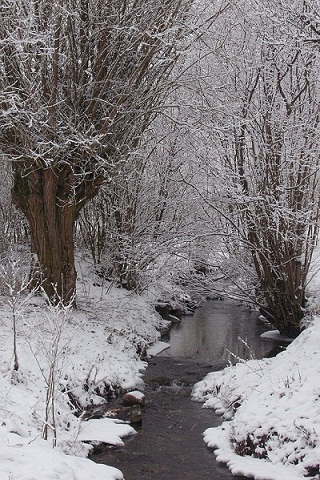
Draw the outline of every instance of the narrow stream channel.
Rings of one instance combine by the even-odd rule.
[[[260,339],[260,334],[267,328],[257,322],[257,315],[244,309],[230,300],[208,302],[191,316],[184,317],[181,324],[173,326],[169,334],[170,347],[157,356],[150,359],[144,379],[146,400],[141,427],[136,428],[137,434],[125,440],[125,446],[118,448],[105,447],[102,451],[91,456],[92,460],[119,468],[124,474],[126,480],[244,480],[245,477],[234,477],[225,466],[218,464],[212,451],[206,447],[202,439],[202,433],[206,428],[220,425],[221,419],[211,410],[201,408],[201,404],[191,401],[190,396],[192,385],[203,378],[208,372],[221,369],[230,362],[235,363],[237,357],[245,359],[252,357],[259,358],[274,355],[279,348],[279,344],[269,340]]]

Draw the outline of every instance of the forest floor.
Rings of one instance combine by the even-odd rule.
[[[105,395],[143,387],[143,373],[147,365],[136,353],[149,345],[157,343],[165,323],[151,305],[157,297],[139,297],[94,276],[92,269],[83,266],[78,271],[78,310],[48,306],[41,296],[17,297],[14,302],[6,295],[0,296],[0,480],[109,480],[122,480],[122,473],[115,468],[97,464],[87,459],[93,440],[121,446],[124,437],[135,434],[132,426],[109,418],[85,420],[79,413],[83,408],[103,405]],[[314,315],[305,331],[282,353],[272,359],[247,361],[208,376],[193,388],[194,399],[205,402],[204,407],[214,408],[225,415],[223,426],[205,431],[205,440],[209,446],[215,446],[218,460],[227,462],[233,474],[242,474],[263,480],[289,480],[302,479],[307,474],[316,480],[320,461],[320,337],[320,319]],[[313,308],[317,310],[317,276],[311,288]],[[14,322],[16,326],[16,365],[14,361]],[[258,458],[242,455],[251,452]],[[235,454],[234,445],[240,455]]]

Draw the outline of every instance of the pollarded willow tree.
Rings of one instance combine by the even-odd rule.
[[[220,26],[225,31],[225,41],[216,57],[217,66],[224,80],[224,88],[221,81],[217,92],[218,104],[221,108],[216,134],[217,150],[221,161],[221,171],[227,181],[226,188],[220,188],[220,194],[224,202],[223,210],[242,245],[250,254],[257,279],[257,289],[259,296],[254,299],[259,305],[261,311],[281,332],[291,336],[298,334],[305,307],[307,279],[314,246],[317,240],[319,224],[319,121],[320,101],[318,31],[315,13],[308,2],[297,0],[289,6],[286,2],[269,0],[265,2],[238,2],[234,11],[230,11]]]
[[[74,223],[81,210],[97,193],[105,180],[122,171],[123,165],[132,159],[132,153],[148,125],[159,112],[163,101],[176,84],[170,76],[176,62],[190,42],[187,38],[192,29],[190,23],[192,0],[58,0],[54,2],[47,0],[2,0],[0,8],[1,21],[0,44],[0,155],[12,163],[14,178],[12,193],[14,203],[26,215],[30,228],[32,253],[36,254],[44,288],[50,298],[57,293],[67,303],[74,297],[76,281],[73,234]]]

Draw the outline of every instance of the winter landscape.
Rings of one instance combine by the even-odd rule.
[[[123,480],[121,468],[98,464],[87,457],[102,445],[121,446],[139,434],[133,423],[106,412],[109,403],[134,390],[137,399],[143,398],[148,361],[163,348],[162,335],[185,314],[192,314],[209,300],[232,299],[241,311],[256,312],[255,321],[265,324],[265,337],[284,342],[288,346],[272,358],[242,358],[235,352],[228,352],[237,361],[224,368],[222,364],[189,388],[188,399],[211,411],[214,422],[203,432],[203,445],[213,450],[209,461],[226,463],[232,475],[264,480],[320,479],[319,355],[320,259],[318,243],[320,219],[320,73],[320,0],[109,0],[1,0],[0,9],[0,339],[0,480]],[[227,337],[217,339],[219,350],[227,350]],[[221,415],[221,425],[216,427],[216,414]],[[250,351],[245,337],[238,340]],[[197,469],[189,474],[198,480]]]
[[[96,279],[92,266],[82,264],[83,277],[79,280],[79,298],[77,311],[47,304],[42,297],[21,294],[16,301],[17,355],[19,368],[15,371],[13,363],[12,297],[1,296],[1,428],[0,479],[7,479],[111,479],[123,479],[121,472],[114,468],[96,464],[85,458],[96,441],[121,446],[128,436],[137,434],[133,427],[126,423],[106,417],[88,421],[79,415],[69,398],[76,398],[82,409],[103,406],[106,386],[127,391],[135,390],[144,391],[143,375],[147,364],[137,353],[137,346],[149,347],[150,355],[161,351],[160,332],[166,324],[152,306],[156,296],[140,296],[109,285],[94,286]],[[226,462],[234,475],[242,475],[263,480],[317,478],[320,448],[319,441],[318,343],[319,319],[314,315],[303,332],[284,351],[274,358],[242,361],[221,371],[212,373],[193,387],[192,399],[204,403],[203,408],[211,408],[223,416],[222,426],[204,431],[204,440],[209,447],[214,447],[218,462]],[[319,281],[316,275],[310,285],[311,309],[316,313],[319,303]],[[43,440],[44,425],[48,425],[47,440]]]

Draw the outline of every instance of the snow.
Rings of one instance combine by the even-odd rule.
[[[162,352],[170,347],[170,344],[162,341],[159,341],[154,344],[147,349],[147,355],[150,356],[155,356]]]
[[[260,338],[270,339],[275,341],[291,343],[293,339],[282,334],[277,330],[271,330],[265,332],[260,335],[262,337]]]
[[[16,310],[18,371],[13,370],[13,356],[12,311],[5,296],[0,297],[0,480],[89,480],[124,480],[119,469],[97,464],[85,458],[91,450],[91,443],[102,442],[112,445],[123,445],[123,439],[136,433],[127,423],[107,417],[85,420],[77,411],[89,406],[103,409],[106,393],[136,389],[137,395],[143,395],[143,375],[146,365],[137,352],[153,356],[169,346],[160,340],[160,330],[165,324],[148,300],[106,283],[100,286],[91,269],[81,264],[76,312],[51,307],[40,297],[31,297],[28,303],[18,302]],[[204,431],[204,440],[208,446],[214,448],[217,460],[226,463],[234,475],[243,475],[260,480],[296,480],[305,478],[320,479],[315,467],[320,466],[320,352],[319,275],[314,277],[309,306],[313,313],[304,331],[281,353],[271,359],[242,361],[221,371],[210,373],[193,387],[193,399],[203,403],[203,408],[212,408],[223,416],[221,426]],[[52,371],[54,391],[48,401]],[[48,427],[47,442],[42,437],[46,423]],[[78,399],[72,406],[69,398]]]
[[[244,457],[240,456],[235,453],[229,440],[231,424],[226,423],[222,426],[208,429],[204,432],[204,440],[207,444],[207,447],[216,448],[215,453],[217,461],[227,463],[228,466],[233,475],[241,475],[255,478],[257,480],[297,480],[303,478],[295,470],[294,466],[282,465],[274,465],[264,460],[253,458],[248,456]]]
[[[308,314],[304,321],[305,330],[293,341],[276,331],[266,332],[262,337],[290,343],[284,351],[275,357],[261,360],[253,359],[230,366],[221,371],[210,373],[193,387],[192,399],[203,403],[203,408],[211,408],[222,417],[222,425],[214,428],[207,428],[203,435],[208,447],[213,448],[217,461],[226,463],[233,475],[241,475],[260,480],[296,480],[306,478],[313,480],[320,480],[320,352],[319,348],[320,336],[320,290],[319,251],[310,274],[310,280],[308,290]],[[260,317],[260,321],[266,320]]]
[[[114,420],[109,418],[103,418],[101,419],[90,419],[82,424],[81,429],[78,436],[78,440],[83,441],[96,441],[105,443],[116,446],[123,446],[124,444],[121,438],[137,433],[132,427],[125,423],[118,420]]]
[[[37,439],[29,441],[13,434],[9,437],[7,433],[0,432],[1,447],[0,458],[0,480],[37,480],[41,479],[46,480],[86,480],[93,478],[96,480],[122,480],[123,476],[121,472],[115,468],[102,465],[97,465],[87,459],[63,454],[56,449],[53,449],[48,442]]]
[[[90,443],[102,442],[112,445],[123,445],[123,438],[136,433],[131,426],[121,421],[107,418],[84,420],[79,412],[86,407],[104,407],[106,393],[116,393],[120,387],[124,392],[136,388],[143,389],[143,373],[147,364],[141,360],[139,353],[158,342],[163,321],[148,300],[108,284],[99,285],[91,267],[82,261],[79,271],[77,306],[77,311],[51,307],[39,296],[30,297],[29,302],[18,301],[16,310],[18,371],[13,370],[13,344],[12,321],[13,313],[8,304],[8,298],[3,295],[0,299],[0,480],[89,480],[119,480],[124,478],[119,469],[97,464],[85,458],[92,449]],[[43,440],[43,429],[48,424],[47,441]],[[71,406],[70,398],[77,400]],[[55,435],[57,445],[54,449]],[[53,394],[49,394],[53,385]]]
[[[133,397],[137,400],[140,401],[144,399],[145,397],[145,395],[141,392],[137,390],[135,390],[133,391],[127,392],[127,394]]]
[[[218,372],[212,372],[194,386],[192,396],[194,400],[203,402],[203,408],[213,408],[224,420],[221,426],[207,429],[204,433],[204,442],[213,449],[218,461],[226,463],[233,474],[251,477],[257,480],[293,480],[305,478],[319,479],[320,449],[320,326],[318,290],[319,280],[310,287],[310,310],[316,307],[307,327],[286,349],[274,358],[259,360],[254,359],[242,362]]]

